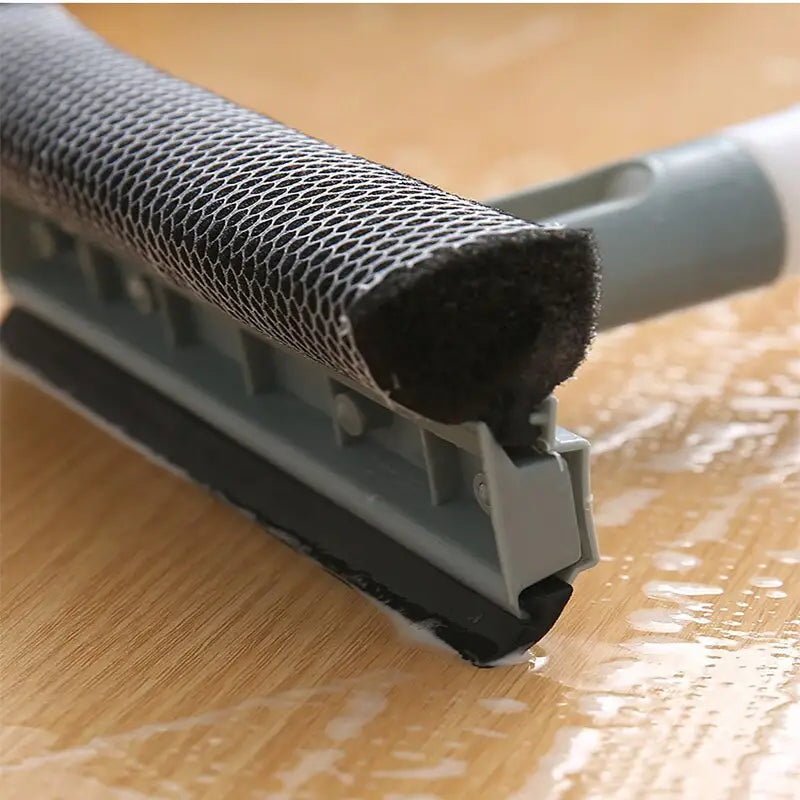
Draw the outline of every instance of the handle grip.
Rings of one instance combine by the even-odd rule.
[[[300,352],[425,416],[451,423],[490,417],[509,404],[507,393],[524,388],[525,402],[532,407],[575,370],[588,344],[594,323],[598,278],[594,250],[588,232],[532,224],[443,191],[340,150],[159,71],[112,48],[57,7],[9,7],[0,12],[2,63],[2,192],[11,199],[45,213],[66,228],[136,256],[176,286],[197,295],[259,333]]]
[[[787,275],[800,275],[800,103],[786,110],[729,128],[724,134],[743,146],[761,167],[778,198],[786,242],[782,272]]]
[[[800,270],[800,105],[781,113],[753,121],[709,137],[601,167],[587,173],[494,200],[491,205],[521,218],[558,221],[568,226],[592,228],[602,260],[602,299],[598,327],[607,328],[632,322],[764,284]]]

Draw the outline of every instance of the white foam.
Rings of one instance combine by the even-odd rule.
[[[593,722],[598,723],[606,722],[618,716],[622,709],[631,704],[631,699],[625,695],[596,693],[581,695],[578,701],[578,708],[584,714],[592,718]]]
[[[369,602],[390,620],[393,626],[402,639],[414,644],[441,651],[457,656],[456,651],[434,633],[438,623],[434,619],[424,622],[412,622],[395,610],[381,603],[371,596],[363,595]]]
[[[507,800],[531,800],[535,798],[547,798],[547,800],[559,800],[569,793],[575,786],[575,777],[586,766],[601,744],[601,732],[593,728],[563,727],[556,733],[554,741],[546,755],[540,761],[538,767],[527,779],[522,787],[507,798]]]
[[[466,772],[467,762],[458,759],[444,758],[438,763],[431,766],[415,768],[392,770],[376,770],[371,773],[374,777],[404,780],[427,780],[442,779],[461,776]]]
[[[528,709],[527,703],[511,698],[499,697],[497,698],[488,698],[477,700],[478,704],[492,713],[497,714],[511,714],[520,713]]]
[[[370,596],[364,595],[366,599],[391,621],[393,626],[402,639],[419,646],[446,652],[457,657],[460,655],[444,641],[437,636],[435,632],[438,622],[434,619],[423,622],[412,622],[395,610],[379,602]],[[518,665],[527,663],[529,671],[535,671],[541,669],[547,662],[547,656],[541,651],[534,647],[516,651],[489,663],[490,667],[501,667]]]
[[[347,699],[343,713],[328,722],[325,732],[327,737],[332,740],[338,742],[354,738],[360,735],[364,727],[387,708],[387,700],[385,694],[372,690],[357,690]]]
[[[271,793],[265,796],[265,800],[292,800],[296,791],[316,777],[331,772],[332,768],[344,755],[344,751],[333,749],[324,749],[322,750],[311,750],[302,752],[299,761],[293,769],[279,772],[275,775],[283,784],[282,791],[277,793]]]
[[[465,730],[479,736],[495,739],[502,739],[507,738],[507,734],[502,732],[480,727],[473,727],[467,728]]]
[[[59,764],[69,764],[95,758],[100,754],[115,752],[125,752],[128,745],[149,740],[166,733],[195,732],[203,728],[214,728],[254,711],[273,709],[278,710],[302,708],[313,701],[360,688],[373,682],[384,690],[406,681],[409,676],[398,671],[376,671],[362,674],[355,678],[342,680],[307,688],[295,688],[269,695],[252,697],[233,705],[167,721],[150,723],[130,730],[94,738],[78,746],[24,758],[14,764],[3,765],[2,772],[14,772],[43,767],[52,767]]]
[[[527,664],[529,672],[534,671],[538,671],[544,668],[548,661],[548,657],[543,648],[539,645],[535,645],[529,648],[519,650],[511,653],[490,663],[492,667],[511,666],[523,664]]]

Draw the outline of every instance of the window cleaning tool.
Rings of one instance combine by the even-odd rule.
[[[589,491],[589,443],[557,425],[553,389],[579,366],[598,322],[598,251],[602,265],[603,296],[598,325],[610,327],[774,280],[799,265],[800,107],[711,137],[482,205],[450,194],[337,149],[164,74],[113,49],[58,8],[27,6],[0,10],[2,168],[1,269],[15,305],[2,326],[2,346],[15,366],[254,517],[342,579],[426,627],[475,664],[488,664],[539,639],[553,625],[571,594],[574,576],[597,561]]]

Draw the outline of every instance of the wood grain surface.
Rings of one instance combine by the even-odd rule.
[[[594,491],[603,562],[577,579],[574,598],[553,632],[520,665],[481,671],[404,638],[382,612],[202,490],[165,471],[4,369],[2,377],[2,701],[0,795],[45,800],[238,798],[257,800],[397,800],[594,798],[796,798],[800,793],[800,691],[797,648],[800,566],[800,281],[602,335],[585,367],[559,393],[564,424],[594,440]],[[734,6],[614,7],[466,6],[82,6],[72,11],[116,44],[168,70],[349,149],[470,196],[486,197],[778,109],[800,98],[800,7]]]

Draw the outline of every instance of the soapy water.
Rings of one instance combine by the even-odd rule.
[[[785,591],[776,589],[771,589],[765,593],[767,598],[776,599],[783,599],[789,596]]]
[[[664,571],[683,573],[697,567],[701,562],[699,557],[687,552],[665,551],[660,551],[652,555],[652,562],[657,569]]]
[[[628,622],[634,630],[645,632],[660,633],[679,633],[685,625],[679,615],[666,609],[656,608],[654,609],[641,609],[631,612],[628,616]]]
[[[503,697],[497,697],[495,698],[487,698],[478,700],[478,705],[487,710],[493,714],[516,714],[524,712],[528,709],[528,704],[524,702],[511,698]]]
[[[625,491],[621,494],[603,502],[595,511],[594,516],[595,524],[600,527],[623,526],[630,524],[639,512],[647,508],[653,500],[659,497],[662,493],[661,489],[641,488],[633,488]]]
[[[773,550],[767,551],[767,555],[772,559],[780,563],[788,565],[795,565],[800,564],[800,549],[794,550]]]
[[[557,731],[554,742],[550,749],[540,761],[538,767],[525,781],[522,787],[508,796],[506,800],[533,800],[537,798],[548,798],[548,800],[560,800],[577,785],[578,778],[600,746],[602,737],[600,731],[590,728],[563,727]]]
[[[283,786],[282,790],[278,792],[271,792],[264,795],[264,800],[293,800],[298,790],[318,776],[325,775],[337,777],[345,783],[352,783],[352,777],[338,771],[335,766],[345,755],[344,751],[336,749],[324,749],[320,750],[311,750],[302,752],[296,765],[290,769],[278,771],[276,776]]]
[[[708,368],[696,385],[674,385],[682,373],[667,366],[676,349],[655,347],[648,370],[629,370],[607,420],[586,423],[599,432],[595,471],[602,477],[603,463],[633,470],[636,481],[597,504],[606,526],[624,528],[601,542],[609,560],[597,567],[624,574],[627,536],[646,536],[648,546],[635,550],[649,568],[628,580],[623,591],[612,581],[613,599],[621,604],[635,592],[635,601],[618,614],[621,636],[610,626],[588,633],[566,621],[533,650],[514,654],[497,674],[514,674],[514,696],[468,692],[481,716],[466,716],[462,742],[472,736],[488,748],[511,747],[506,742],[522,725],[536,731],[550,723],[557,709],[537,703],[540,680],[558,684],[569,724],[556,724],[552,740],[502,800],[526,800],[530,797],[638,797],[646,785],[652,797],[795,798],[800,772],[796,742],[800,739],[797,636],[755,619],[796,599],[796,579],[787,577],[800,560],[797,541],[746,538],[746,515],[762,513],[754,503],[763,495],[788,510],[800,465],[793,427],[796,417],[789,394],[777,395],[775,382],[740,377],[736,370],[761,354],[800,343],[798,331],[743,335],[723,308],[709,314],[710,328],[685,348],[694,376],[701,361]],[[358,797],[359,774],[350,765],[373,729],[388,738],[381,747],[389,757],[367,771],[381,797],[433,799],[458,795],[459,780],[470,777],[469,758],[433,757],[400,741],[407,727],[426,741],[431,729],[419,725],[392,727],[385,719],[397,711],[391,688],[421,676],[401,673],[382,677],[371,676],[253,699],[233,707],[93,739],[83,745],[59,750],[56,742],[41,740],[30,752],[0,767],[3,778],[26,771],[89,770],[97,760],[123,765],[147,787],[146,796],[180,797],[177,787],[147,771],[139,745],[165,737],[263,725],[271,714],[296,714],[299,721],[311,708],[332,707],[320,726],[270,770],[262,797],[274,800],[313,798],[316,786],[330,787],[330,798]],[[650,536],[653,511],[681,503],[680,487],[667,482],[689,473],[714,491],[729,469],[723,490],[693,517],[680,518],[672,536]],[[763,547],[763,565],[742,574],[739,591],[702,569],[723,558],[742,559],[752,547]],[[187,757],[209,765],[228,740],[203,734]],[[735,379],[738,393],[722,411],[742,418],[719,421],[717,401]],[[412,630],[415,644],[444,646],[424,625]],[[208,765],[198,795],[223,779]],[[419,783],[420,791],[396,792],[393,782],[403,780]],[[663,478],[664,484],[640,485],[642,475]],[[698,342],[716,350],[704,362]],[[736,470],[744,459],[752,459],[755,468]],[[408,621],[398,618],[399,629],[409,636]]]
[[[569,704],[585,718],[585,725],[562,728],[526,784],[507,800],[534,797],[614,797],[795,798],[800,784],[800,706],[798,633],[789,621],[784,629],[770,629],[762,620],[793,594],[785,577],[777,577],[768,570],[800,564],[800,549],[766,550],[761,575],[737,577],[740,601],[730,599],[726,582],[747,552],[764,544],[750,537],[745,521],[761,521],[757,511],[777,506],[786,512],[779,522],[790,522],[800,499],[797,479],[800,472],[797,413],[800,384],[772,377],[771,382],[741,379],[724,413],[744,418],[689,421],[688,409],[672,408],[666,396],[696,407],[715,406],[740,367],[773,350],[798,352],[800,326],[785,326],[782,334],[739,332],[740,319],[725,302],[704,311],[711,324],[702,339],[709,346],[708,359],[694,338],[684,363],[706,361],[686,371],[700,379],[675,391],[655,352],[648,353],[649,367],[643,376],[621,370],[625,384],[605,383],[615,398],[603,420],[607,427],[586,424],[584,435],[596,433],[600,453],[629,461],[638,482],[650,475],[662,476],[659,508],[684,501],[671,491],[670,476],[739,473],[707,507],[685,517],[676,540],[656,539],[651,565],[666,575],[642,572],[641,592],[650,606],[626,612],[629,635],[616,645],[605,645],[590,635],[582,641],[552,631],[545,641],[558,655],[541,673],[568,686]],[[607,585],[619,602],[635,587],[629,582],[622,591],[624,537],[605,538],[601,529],[601,546],[605,556],[599,569],[614,570]],[[646,535],[652,511],[647,505],[622,518],[625,537]],[[597,505],[601,522],[613,523],[613,496]],[[662,442],[655,438],[668,429],[680,431],[680,442]],[[720,559],[720,583],[707,580],[712,559]],[[706,580],[672,580],[668,574],[699,572]],[[764,492],[775,492],[767,506],[758,504]],[[753,462],[754,469],[738,470],[743,458]],[[792,375],[800,378],[800,360],[794,359]],[[568,669],[572,663],[588,664],[587,669]],[[713,489],[721,481],[701,478]]]
[[[351,693],[346,702],[345,708],[341,714],[328,722],[325,731],[326,737],[336,742],[359,737],[365,726],[387,709],[387,700],[385,692],[365,689],[360,689]]]
[[[743,797],[790,798],[800,775],[800,759],[796,746],[800,723],[797,712],[797,656],[793,642],[777,639],[772,635],[740,644],[734,639],[699,635],[688,641],[669,637],[633,638],[618,648],[619,654],[569,678],[571,703],[586,719],[586,727],[574,727],[555,741],[526,786],[550,787],[551,794],[538,795],[560,797],[567,789],[583,786],[595,796],[638,797],[642,786],[648,785],[652,796],[729,798],[740,790]],[[576,748],[580,753],[580,770],[570,770]],[[564,772],[577,775],[571,784],[564,786]],[[760,769],[743,768],[753,758]],[[699,760],[705,765],[704,770],[690,769]]]
[[[698,596],[720,597],[721,593],[706,585],[666,582],[656,593],[664,592],[679,608],[654,607],[629,613],[630,630],[652,633],[648,638],[631,638],[609,649],[590,639],[580,643],[573,637],[554,637],[553,646],[561,650],[559,674],[545,669],[543,675],[566,684],[571,705],[586,719],[586,726],[563,728],[520,791],[509,796],[508,800],[521,800],[528,797],[605,796],[637,798],[646,785],[650,796],[727,798],[737,796],[763,798],[794,798],[800,775],[800,754],[796,746],[800,732],[800,657],[797,650],[798,637],[782,637],[771,631],[730,630],[723,636],[696,633],[687,639],[684,624],[702,622],[687,612],[711,613],[714,603],[693,600]],[[598,651],[602,655],[585,669],[567,673],[562,667]],[[690,768],[700,760],[705,766],[702,771]],[[652,597],[652,586],[644,595]]]
[[[643,588],[647,597],[654,599],[682,602],[683,598],[691,597],[720,595],[724,592],[722,587],[708,584],[679,581],[658,580],[647,582]]]
[[[719,456],[734,451],[738,443],[752,439],[766,439],[770,443],[775,441],[774,437],[782,430],[787,421],[781,417],[776,417],[768,422],[712,422],[699,425],[686,435],[684,444],[680,449],[656,456],[647,465],[649,469],[659,472],[673,473],[702,472]]]
[[[84,778],[77,773],[98,764],[102,775],[106,771],[102,766],[125,764],[129,777],[135,776],[151,788],[142,797],[182,798],[186,795],[187,787],[151,773],[138,758],[142,747],[177,734],[195,738],[197,743],[184,754],[186,762],[201,763],[208,772],[195,777],[195,782],[206,787],[230,778],[225,760],[214,761],[214,753],[227,753],[227,738],[217,735],[207,735],[209,731],[241,730],[249,725],[255,731],[259,731],[272,715],[291,718],[293,714],[307,715],[309,708],[342,700],[342,709],[322,728],[322,746],[302,747],[284,763],[277,763],[271,777],[281,786],[277,791],[263,791],[261,800],[293,800],[302,796],[303,788],[318,778],[344,787],[353,785],[353,776],[337,766],[349,756],[348,741],[359,737],[365,728],[387,710],[390,690],[411,678],[400,671],[376,671],[353,678],[307,688],[295,688],[261,697],[253,697],[232,706],[162,723],[154,723],[112,735],[92,738],[83,745],[60,749],[53,747],[50,741],[0,765],[0,778],[8,789],[16,778],[22,787],[31,785],[31,776],[40,772],[50,774],[64,772],[70,781]],[[107,797],[134,798],[133,790],[106,785]]]
[[[385,770],[375,770],[370,774],[377,778],[384,778],[400,780],[421,780],[425,781],[438,780],[463,776],[467,769],[467,762],[459,759],[445,758],[430,766]]]
[[[779,578],[763,576],[759,576],[750,579],[750,585],[758,588],[777,589],[783,585],[783,581]]]

